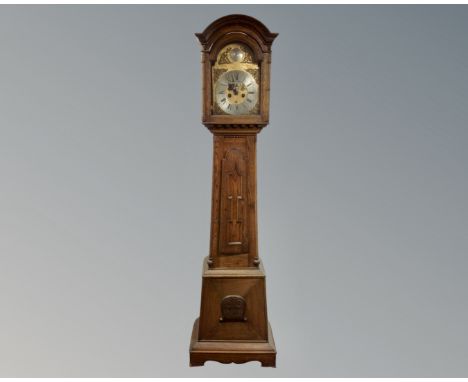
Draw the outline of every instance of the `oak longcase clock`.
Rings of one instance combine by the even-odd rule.
[[[255,360],[266,366],[276,366],[276,350],[270,325],[267,319],[265,273],[258,253],[256,173],[256,135],[269,123],[269,104],[271,45],[277,34],[270,32],[259,20],[243,15],[229,15],[214,21],[201,33],[196,34],[202,46],[203,111],[202,122],[213,134],[213,172],[210,243],[209,255],[203,261],[202,288],[200,317],[195,320],[190,347],[190,366],[200,366],[209,360],[227,363],[242,363]]]

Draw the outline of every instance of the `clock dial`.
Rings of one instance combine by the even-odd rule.
[[[215,91],[215,99],[217,104],[221,110],[228,114],[235,115],[241,115],[250,114],[251,110],[256,106],[258,99],[258,85],[252,75],[246,71],[242,70],[231,70],[222,74],[216,82]]]

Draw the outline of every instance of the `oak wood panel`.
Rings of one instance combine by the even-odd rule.
[[[215,134],[214,139],[212,196],[212,202],[210,252],[210,265],[214,267],[240,267],[257,266],[258,258],[256,191],[256,135],[221,135]]]
[[[215,361],[223,363],[243,363],[253,361],[259,361],[263,367],[276,367],[276,349],[270,325],[268,325],[268,342],[250,342],[228,341],[198,341],[199,321],[200,320],[196,319],[193,327],[190,348],[190,366],[203,366],[206,361]]]

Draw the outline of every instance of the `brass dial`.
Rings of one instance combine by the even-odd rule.
[[[256,106],[258,99],[258,85],[254,78],[249,72],[242,70],[230,70],[223,73],[218,79],[215,85],[215,92],[216,102],[221,110],[228,114],[235,115],[240,115],[249,114],[252,109]]]

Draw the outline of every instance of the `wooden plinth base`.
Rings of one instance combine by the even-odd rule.
[[[199,319],[197,318],[194,323],[191,340],[190,349],[190,366],[203,366],[206,361],[215,361],[223,363],[243,363],[251,361],[259,361],[263,367],[276,367],[276,350],[270,325],[268,325],[268,342],[254,342],[232,341],[198,341],[198,323]]]

